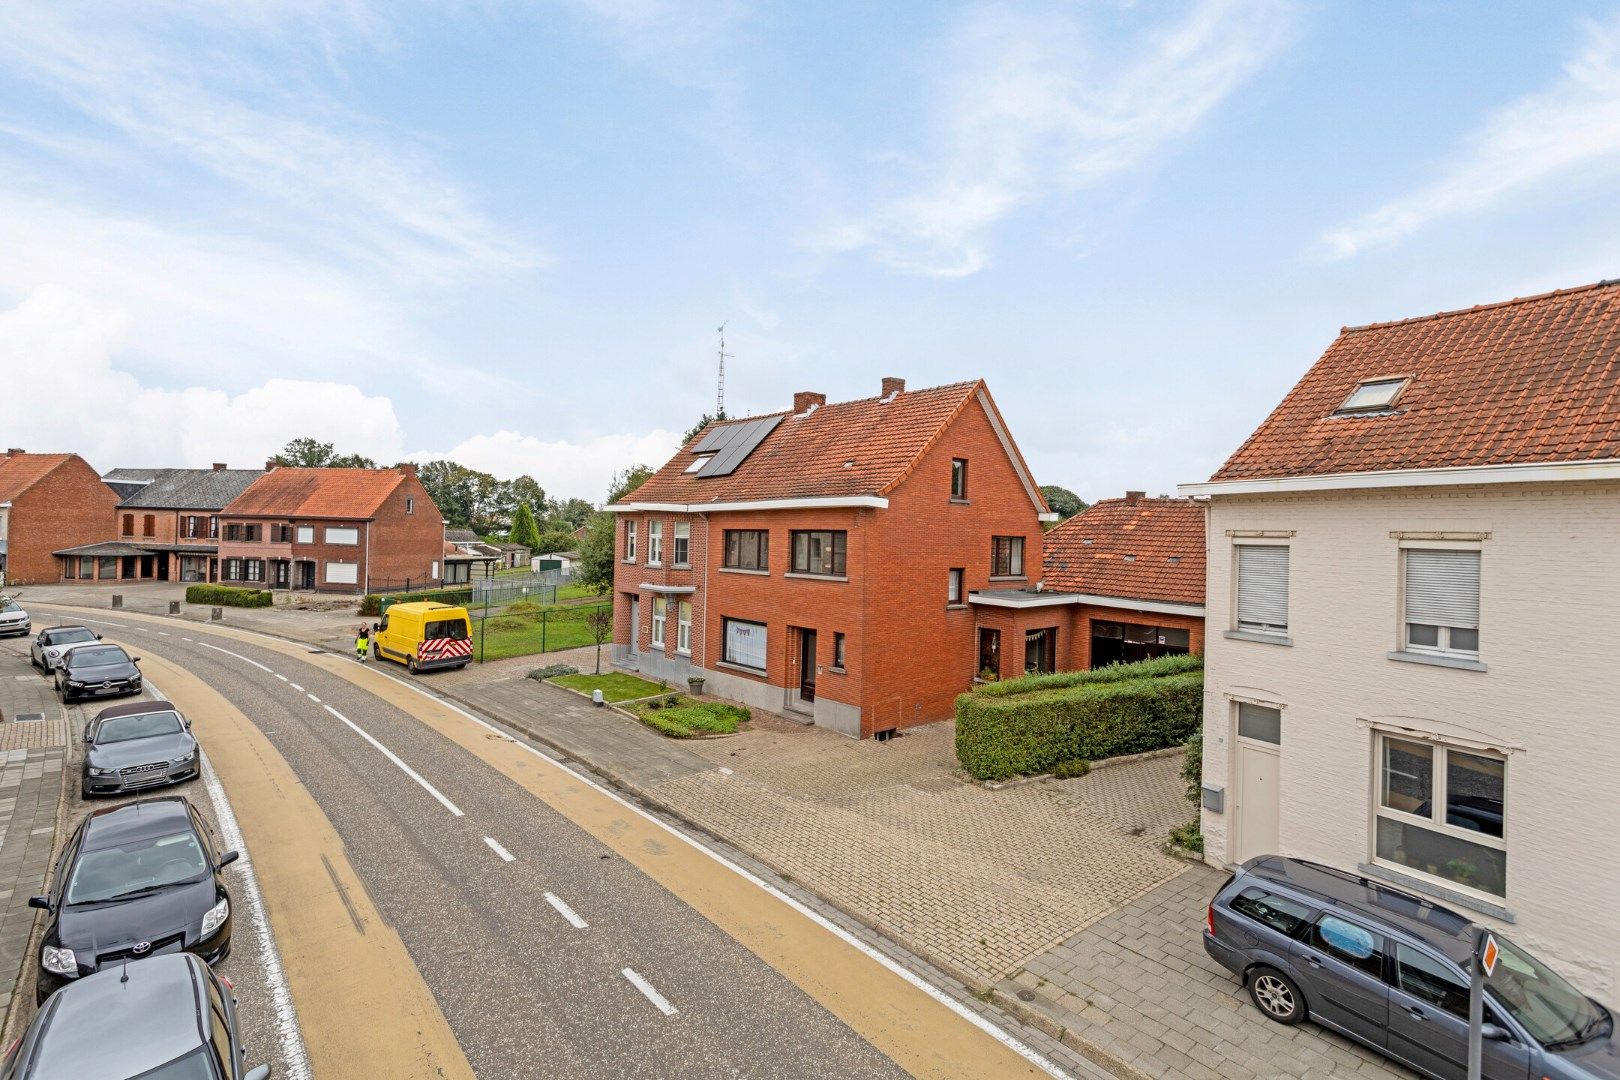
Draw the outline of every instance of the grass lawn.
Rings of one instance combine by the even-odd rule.
[[[607,702],[617,702],[659,694],[663,689],[659,685],[623,672],[608,672],[598,675],[585,673],[557,676],[548,681],[588,694],[597,689],[601,689]]]
[[[650,703],[641,703],[629,707],[644,723],[665,735],[676,738],[687,738],[708,734],[731,734],[737,731],[740,723],[746,722],[751,716],[745,707],[717,702],[701,702],[679,697],[677,706],[652,708]]]
[[[598,600],[602,595],[595,587],[591,586],[574,584],[561,586],[557,597],[559,601],[593,598]]]
[[[490,627],[486,642],[481,628],[482,620],[474,617],[473,654],[475,660],[480,658],[480,647],[484,648],[481,659],[487,661],[593,645],[594,639],[586,625],[581,621],[554,621],[545,626],[544,639],[540,620],[532,618],[519,619],[521,626],[510,629]],[[611,642],[603,644],[604,650],[611,650]]]

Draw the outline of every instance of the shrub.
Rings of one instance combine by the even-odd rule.
[[[485,631],[501,632],[518,631],[529,625],[533,620],[517,615],[505,615],[490,618],[484,624]]]
[[[1197,658],[1174,657],[1083,672],[1023,678],[981,687],[957,698],[956,750],[961,765],[975,778],[997,780],[1049,771],[1058,764],[1083,759],[1089,761],[1181,745],[1201,728],[1203,679]],[[1021,683],[1025,689],[1008,691]]]
[[[632,708],[643,722],[666,735],[677,738],[687,738],[702,734],[730,734],[736,732],[740,724],[748,721],[751,715],[746,707],[719,702],[694,702],[676,695],[665,699],[653,699]]]
[[[542,605],[534,601],[528,600],[517,600],[506,606],[503,613],[511,615],[530,615],[535,614],[542,610]]]
[[[1185,755],[1180,773],[1181,778],[1187,782],[1186,797],[1194,806],[1199,806],[1201,802],[1202,774],[1202,733],[1201,729],[1192,735],[1186,744]]]
[[[359,613],[364,616],[380,616],[382,600],[390,598],[398,602],[435,602],[455,606],[468,606],[472,600],[472,590],[468,588],[457,588],[398,594],[367,594],[362,600]]]
[[[1057,779],[1066,779],[1086,776],[1091,770],[1091,762],[1085,759],[1079,758],[1060,762],[1052,768],[1051,775]]]
[[[195,584],[187,587],[185,597],[188,603],[254,608],[271,606],[273,602],[272,594],[266,590],[210,584]]]
[[[578,669],[571,665],[559,663],[549,665],[535,669],[528,673],[527,677],[538,681],[542,681],[559,676],[578,674]]]
[[[1204,839],[1201,834],[1200,821],[1196,819],[1188,824],[1171,830],[1169,835],[1170,843],[1184,850],[1202,854],[1204,850]]]

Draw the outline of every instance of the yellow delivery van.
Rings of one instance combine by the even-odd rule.
[[[471,621],[465,609],[434,602],[410,602],[390,605],[375,625],[372,639],[375,656],[405,664],[411,672],[444,668],[464,667],[472,661]]]

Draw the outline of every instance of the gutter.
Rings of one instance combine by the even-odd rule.
[[[887,509],[890,501],[882,496],[840,496],[836,497],[815,497],[700,503],[655,503],[639,502],[610,504],[603,510],[614,513],[647,512],[694,514],[725,511],[815,509],[826,508],[856,508]]]
[[[1620,480],[1620,458],[1585,461],[1518,463],[1501,465],[1392,470],[1178,484],[1178,494],[1185,497],[1242,495],[1368,489],[1506,484],[1511,483],[1562,482]]]

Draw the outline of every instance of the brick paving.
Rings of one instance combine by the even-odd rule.
[[[998,999],[1016,1008],[1039,1009],[1048,1024],[1057,1024],[1064,1040],[1120,1074],[1195,1080],[1284,1076],[1387,1078],[1414,1076],[1363,1048],[1311,1024],[1287,1028],[1264,1019],[1234,978],[1204,954],[1200,937],[1207,902],[1227,875],[1207,867],[1194,866],[1028,961],[998,985]]]

